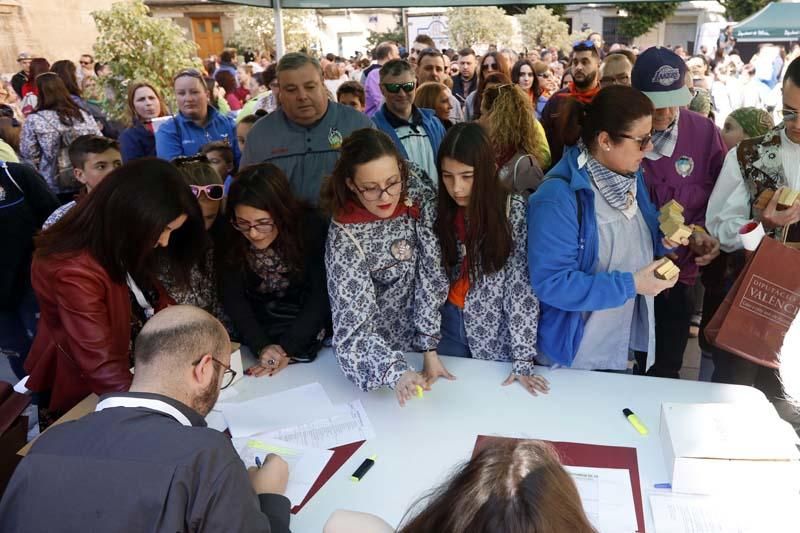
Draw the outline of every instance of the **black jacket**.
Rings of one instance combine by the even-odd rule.
[[[477,89],[478,81],[477,72],[473,77],[468,91],[465,94],[464,87],[464,81],[461,75],[459,74],[452,76],[453,86],[451,93],[458,98],[460,102],[464,103],[469,95]]]
[[[272,298],[256,293],[255,288],[260,282],[260,278],[247,267],[246,260],[243,256],[239,268],[223,262],[221,272],[223,306],[244,344],[248,346],[256,356],[269,344],[279,344],[289,356],[306,358],[315,356],[320,344],[319,333],[323,328],[327,329],[330,321],[330,309],[327,290],[324,252],[327,233],[327,223],[315,209],[307,209],[302,215],[305,263],[302,275],[297,279],[293,279],[282,298]]]
[[[20,98],[22,98],[22,88],[24,84],[28,81],[28,75],[23,71],[18,71],[11,79],[11,83],[13,88]]]
[[[255,493],[246,470],[228,436],[208,427],[200,414],[178,401],[158,394],[142,393],[115,393],[100,397],[155,400],[175,410],[186,419],[187,425],[167,413],[146,407],[110,407],[77,420],[54,426],[35,443],[27,457],[19,464],[0,502],[0,533],[18,533],[40,531],[87,531],[120,532],[147,531],[155,533],[234,531],[252,533],[289,533],[290,502],[284,495]],[[46,501],[46,512],[41,509]]]
[[[50,191],[44,179],[32,167],[22,164],[0,162],[0,226],[3,236],[3,252],[0,256],[0,310],[14,309],[22,296],[30,286],[30,271],[33,248],[33,237],[50,214],[60,206],[59,201]]]

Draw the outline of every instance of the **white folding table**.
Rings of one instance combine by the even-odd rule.
[[[459,378],[455,381],[440,379],[422,399],[413,399],[401,408],[393,391],[388,388],[367,393],[361,392],[343,375],[330,349],[324,349],[314,363],[292,365],[272,377],[246,377],[233,386],[239,394],[226,401],[239,402],[313,382],[321,383],[333,403],[344,403],[360,398],[376,433],[376,439],[367,440],[291,521],[292,530],[299,533],[320,532],[330,513],[339,508],[374,513],[396,526],[408,508],[420,497],[446,479],[456,466],[471,456],[476,437],[480,434],[632,447],[637,449],[646,531],[653,532],[653,526],[647,495],[656,483],[668,482],[659,436],[659,415],[661,402],[767,402],[762,392],[750,387],[576,370],[538,368],[550,382],[550,394],[533,397],[518,383],[501,387],[511,369],[511,364],[450,357],[442,357],[446,367]],[[377,462],[360,483],[353,483],[349,478],[363,460],[377,454]],[[632,409],[651,432],[648,436],[640,436],[622,414],[623,407]],[[421,354],[408,354],[409,362],[421,370]],[[254,361],[245,355],[245,369]]]

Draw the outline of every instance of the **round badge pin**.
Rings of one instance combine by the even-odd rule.
[[[685,178],[692,174],[694,167],[694,163],[693,159],[687,156],[681,156],[675,163],[675,167],[676,171],[681,177]]]
[[[399,261],[407,261],[411,259],[413,252],[413,244],[405,238],[394,240],[390,247],[390,252],[393,258]]]

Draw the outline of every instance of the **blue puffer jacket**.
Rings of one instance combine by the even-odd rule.
[[[618,307],[636,295],[633,273],[627,272],[595,272],[599,250],[599,239],[593,192],[586,168],[579,168],[578,161],[580,150],[576,147],[568,147],[558,165],[549,171],[544,182],[529,199],[528,219],[528,259],[530,282],[541,303],[538,336],[539,350],[559,365],[570,366],[578,350],[583,336],[584,322],[583,313]],[[668,251],[662,246],[657,211],[650,199],[641,170],[637,174],[637,202],[652,235],[654,252],[658,257]],[[581,221],[577,220],[580,202]]]
[[[170,160],[180,156],[195,156],[205,144],[214,141],[229,141],[234,153],[234,167],[238,168],[241,155],[236,135],[234,120],[220,113],[209,105],[208,112],[208,119],[203,129],[179,113],[170,120],[161,125],[156,134],[156,151],[159,158]]]

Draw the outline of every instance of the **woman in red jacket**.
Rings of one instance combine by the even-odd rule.
[[[32,284],[40,305],[38,330],[25,366],[30,375],[27,387],[38,394],[43,425],[71,408],[87,395],[127,390],[131,381],[129,353],[131,334],[131,306],[129,288],[137,300],[140,295],[139,285],[146,286],[152,280],[153,265],[161,255],[172,264],[171,272],[188,277],[190,269],[204,250],[205,232],[197,200],[172,164],[158,159],[140,159],[115,170],[82,202],[37,238],[31,273]]]

